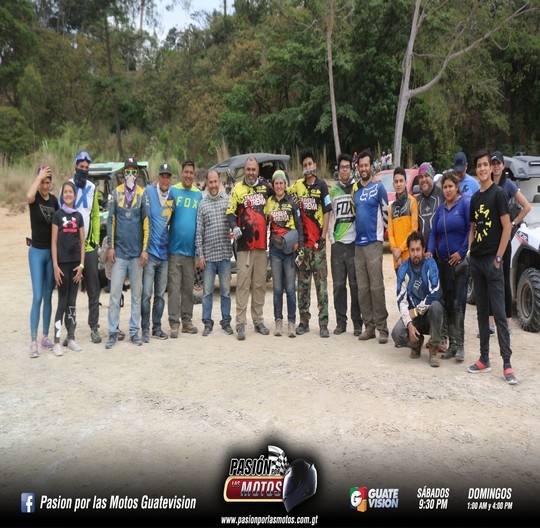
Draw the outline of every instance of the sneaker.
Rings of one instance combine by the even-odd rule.
[[[473,365],[469,366],[467,370],[468,370],[469,373],[480,373],[484,372],[486,373],[491,371],[490,363],[485,364],[478,360]]]
[[[495,335],[495,326],[490,326],[489,331],[489,336],[491,337]],[[477,338],[480,338],[480,333],[477,333]]]
[[[223,330],[226,334],[231,335],[234,333],[232,328],[230,324],[228,324],[222,327]]]
[[[145,344],[150,342],[150,336],[148,331],[143,331],[142,336],[142,342],[145,343]]]
[[[82,351],[82,349],[75,340],[71,339],[72,340],[68,340],[68,348],[73,351],[78,352]]]
[[[159,330],[154,331],[152,335],[152,337],[160,340],[165,340],[169,338],[169,335],[161,329],[157,329]]]
[[[107,349],[111,349],[114,345],[115,346],[118,340],[117,332],[112,334],[109,334],[109,337],[105,345],[106,350]]]
[[[171,326],[170,337],[174,339],[178,338],[179,332],[179,324],[174,324],[172,325]]]
[[[321,326],[320,329],[320,337],[323,338],[328,338],[330,335],[327,326]]]
[[[296,328],[296,334],[299,335],[304,335],[302,334],[307,333],[310,331],[309,324],[310,323],[305,323],[301,322]]]
[[[202,336],[208,336],[212,331],[212,327],[209,325],[205,325],[203,332],[202,331]]]
[[[455,357],[457,352],[457,349],[453,348],[449,348],[441,355],[441,359],[445,360],[450,359]],[[460,359],[463,360],[463,359],[464,358]]]
[[[67,337],[63,340],[62,345],[63,347],[67,347],[68,345],[68,341]]]
[[[294,338],[296,337],[295,328],[295,323],[293,322],[289,322],[288,325],[288,334],[289,338]]]
[[[263,335],[269,335],[269,329],[263,324],[265,323],[261,321],[255,325],[255,331]]]
[[[503,371],[503,375],[505,380],[508,384],[513,385],[517,384],[517,379],[512,368],[508,368]]]
[[[383,332],[385,331],[379,333],[379,335],[378,342],[381,344],[386,344],[388,341],[388,332]]]
[[[44,335],[42,338],[40,345],[43,350],[49,351],[53,350],[54,345],[47,336]]]
[[[362,332],[362,324],[358,323],[354,323],[354,326],[353,335],[356,337],[360,336]]]
[[[35,358],[39,357],[39,355],[37,341],[32,341],[30,349],[29,357],[31,358]],[[53,347],[54,349],[54,344]]]
[[[119,341],[123,341],[125,338],[125,333],[123,331],[119,330],[117,332],[117,340]]]
[[[143,339],[137,334],[133,334],[135,335],[130,336],[130,339],[131,343],[137,346],[141,346],[143,343]]]
[[[346,332],[346,324],[344,323],[338,323],[333,332],[334,335],[341,335],[341,334]]]
[[[55,356],[59,357],[63,356],[63,351],[61,345],[60,347],[60,343],[55,343],[53,346],[53,352]]]
[[[358,339],[363,341],[366,340],[375,339],[375,337],[376,337],[374,328],[367,328],[367,326],[364,332],[359,335]]]
[[[237,326],[237,339],[240,340],[245,340],[245,325],[243,324],[241,324]]]
[[[91,329],[90,335],[92,343],[97,344],[101,343],[102,341],[102,339],[97,328],[92,328],[94,329]]]
[[[415,343],[410,343],[409,345],[411,349],[410,358],[414,359],[418,359],[421,355],[421,351],[424,340],[424,336],[420,335],[417,342]]]
[[[198,331],[198,329],[194,326],[192,322],[187,322],[189,323],[184,323],[182,326],[182,333],[196,334]]]
[[[283,331],[283,323],[282,319],[276,319],[275,322],[275,327],[274,336],[281,336]]]

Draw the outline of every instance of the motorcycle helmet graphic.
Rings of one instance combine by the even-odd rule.
[[[316,493],[317,483],[317,472],[314,463],[301,459],[297,459],[290,464],[285,473],[283,484],[283,501],[287,512],[291,511],[293,508]]]

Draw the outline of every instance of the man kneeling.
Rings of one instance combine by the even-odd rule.
[[[424,258],[425,246],[425,241],[421,232],[415,231],[410,234],[407,240],[407,245],[409,252],[409,258],[404,261],[398,269],[397,278],[397,302],[401,317],[392,330],[392,337],[397,347],[407,346],[411,348],[411,358],[415,359],[420,357],[424,334],[432,335],[428,343],[429,353],[429,362],[432,367],[438,367],[437,348],[441,340],[444,313],[440,300],[440,288],[438,268],[433,258]]]

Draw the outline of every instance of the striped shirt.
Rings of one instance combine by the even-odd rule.
[[[229,204],[229,197],[224,193],[219,193],[215,199],[208,194],[204,196],[199,205],[197,213],[197,220],[196,237],[195,241],[197,258],[203,257],[210,262],[218,262],[224,260],[230,260],[232,256],[232,247],[230,235],[230,229],[226,213],[227,208]]]

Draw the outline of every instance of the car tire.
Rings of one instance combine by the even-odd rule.
[[[534,268],[528,268],[522,274],[519,280],[516,292],[516,305],[518,318],[523,329],[530,332],[536,332],[540,331],[540,271]]]

